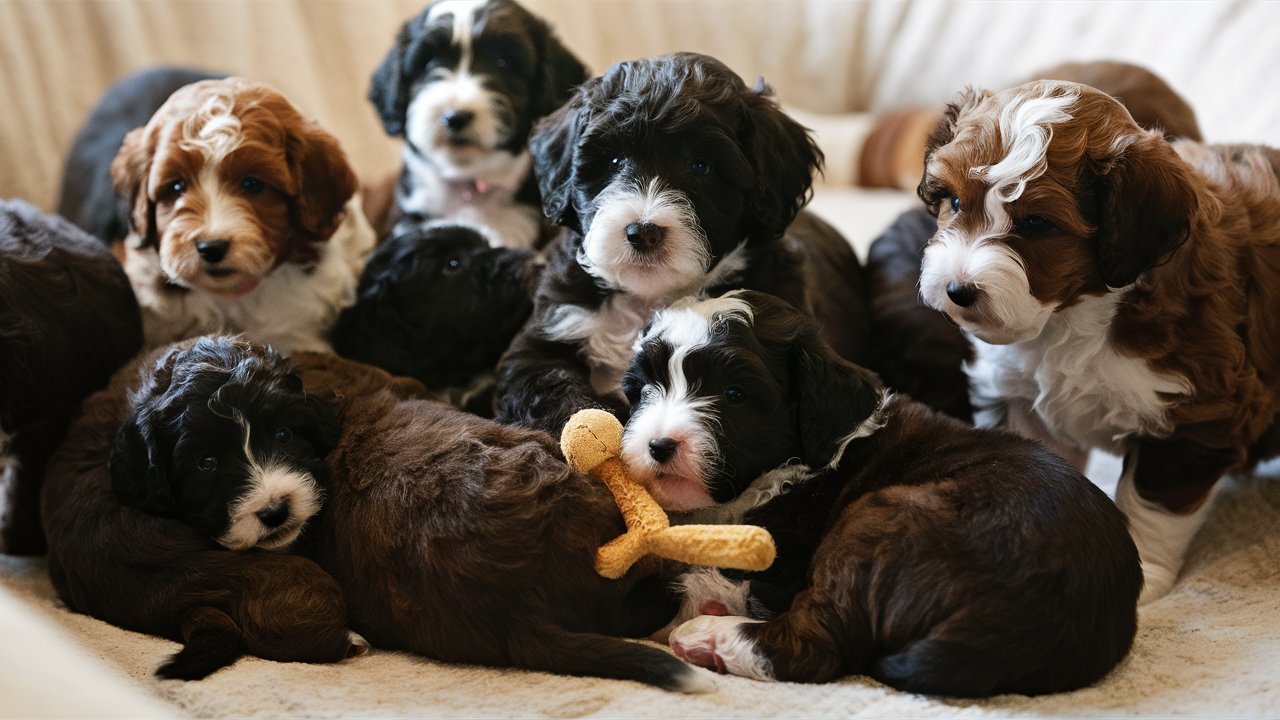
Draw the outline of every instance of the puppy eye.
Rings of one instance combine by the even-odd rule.
[[[729,386],[724,391],[723,395],[730,403],[737,404],[746,401],[746,394],[744,389],[739,386]]]
[[[282,444],[288,444],[293,438],[293,433],[289,428],[285,427],[286,428],[281,428],[276,431],[275,436],[277,443]]]
[[[508,64],[505,58],[500,57],[495,60],[495,66],[499,69],[505,69]]]
[[[615,156],[610,159],[610,164],[611,168],[615,170],[620,169],[623,163],[623,156]]]
[[[689,165],[690,171],[694,176],[704,176],[710,173],[711,169],[710,163],[703,159],[697,158],[691,161]]]
[[[960,211],[961,204],[960,200],[957,195],[952,195],[950,198],[950,206],[953,213]]]
[[[197,469],[203,472],[211,472],[216,470],[218,466],[218,461],[216,457],[212,456],[207,456],[200,459],[196,464]]]
[[[1040,234],[1048,232],[1056,228],[1054,224],[1046,218],[1036,215],[1032,215],[1025,218],[1015,226],[1021,232],[1029,234]]]
[[[463,267],[463,261],[459,258],[455,257],[449,259],[442,270],[442,274],[447,275],[455,275],[462,271]]]
[[[162,191],[166,194],[177,196],[182,195],[187,187],[187,183],[183,180],[178,180],[163,186]]]
[[[247,195],[255,195],[261,192],[265,187],[264,181],[252,176],[244,178],[240,184],[242,191]]]

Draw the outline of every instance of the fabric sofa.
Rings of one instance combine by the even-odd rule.
[[[452,665],[381,651],[333,666],[282,664],[248,658],[200,683],[159,682],[150,673],[176,644],[118,629],[60,608],[40,558],[0,557],[0,707],[0,716],[244,716],[325,715],[753,717],[765,716],[1280,715],[1280,563],[1280,483],[1266,466],[1257,476],[1230,481],[1192,551],[1180,582],[1171,594],[1141,610],[1139,636],[1130,657],[1100,684],[1080,691],[1042,698],[1007,696],[974,702],[910,696],[857,677],[818,687],[721,678],[716,693],[680,697],[631,683]],[[937,106],[966,84],[999,88],[1057,61],[1108,58],[1143,63],[1188,97],[1210,142],[1261,142],[1280,146],[1280,42],[1280,4],[1245,0],[1218,2],[853,2],[813,0],[528,0],[596,72],[616,60],[684,49],[715,54],[750,80],[762,75],[817,135],[829,162],[811,207],[843,231],[860,253],[897,213],[918,203],[909,192],[860,188],[859,153],[876,114],[905,105]],[[52,210],[67,145],[101,92],[120,75],[157,63],[192,65],[255,77],[278,87],[339,137],[366,183],[395,170],[399,148],[382,131],[365,97],[369,76],[402,21],[420,10],[423,0],[59,0],[7,0],[0,3],[0,92],[7,106],[0,124],[0,197],[21,197]],[[1090,473],[1105,488],[1119,470],[1114,458],[1096,458]]]

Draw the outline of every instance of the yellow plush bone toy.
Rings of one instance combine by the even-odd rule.
[[[617,418],[604,410],[586,409],[573,414],[562,432],[561,447],[566,460],[577,471],[589,473],[603,481],[613,493],[628,529],[625,534],[598,549],[595,568],[599,574],[610,579],[620,579],[637,560],[649,553],[665,558],[692,564],[748,570],[764,570],[772,564],[776,551],[772,537],[763,528],[744,525],[687,525],[671,527],[665,512],[644,488],[630,479],[620,458],[623,429]]]

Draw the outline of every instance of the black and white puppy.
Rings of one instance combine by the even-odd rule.
[[[337,415],[330,406],[303,393],[302,381],[290,362],[270,350],[241,339],[205,336],[162,357],[132,396],[133,411],[119,431],[110,456],[112,487],[122,501],[157,515],[173,517],[191,525],[229,549],[279,549],[292,544],[308,519],[319,510],[326,473],[324,457],[337,441]]]
[[[358,287],[356,303],[341,313],[330,337],[337,354],[385,369],[396,375],[413,377],[460,408],[491,415],[493,375],[497,362],[532,311],[532,295],[543,264],[535,250],[491,247],[480,230],[471,226],[438,220],[387,240],[374,252],[365,268]]]
[[[0,553],[40,554],[45,548],[39,509],[40,487],[47,461],[60,443],[78,405],[90,393],[103,386],[114,372],[139,350],[143,341],[139,308],[124,271],[105,245],[61,218],[43,213],[21,200],[0,201]]]
[[[696,617],[673,630],[669,642],[678,655],[696,664],[760,679],[818,682],[851,673],[868,674],[902,690],[943,695],[1039,694],[1076,689],[1100,679],[1126,655],[1136,631],[1136,602],[1143,581],[1136,549],[1116,505],[1068,463],[1031,440],[1007,432],[976,429],[901,396],[886,393],[873,374],[835,356],[806,315],[767,294],[744,292],[662,310],[642,337],[624,384],[634,411],[624,433],[623,457],[636,477],[669,509],[694,510],[696,520],[743,521],[768,528],[778,544],[778,559],[770,569],[735,582],[718,573],[695,573],[686,584],[686,617],[713,601],[731,614]]]
[[[572,101],[540,123],[530,141],[547,216],[568,229],[552,248],[536,295],[533,316],[498,367],[497,418],[558,433],[569,416],[580,408],[603,405],[623,415],[627,404],[619,390],[635,338],[653,311],[687,295],[717,295],[734,288],[754,288],[782,296],[815,317],[839,354],[857,360],[866,344],[866,289],[861,266],[846,240],[830,226],[800,210],[809,197],[813,172],[821,166],[823,156],[805,129],[783,113],[763,83],[754,90],[719,60],[690,52],[616,64],[604,76],[580,85]]]
[[[176,89],[201,80],[224,78],[225,74],[190,68],[162,66],[143,70],[123,78],[107,90],[73,141],[64,166],[57,212],[81,228],[109,244],[124,239],[128,233],[130,206],[117,194],[111,178],[110,167],[129,132],[145,125]]]
[[[566,102],[573,87],[587,78],[585,66],[558,41],[549,25],[511,0],[437,0],[401,27],[394,44],[373,75],[369,96],[390,136],[404,137],[403,162],[391,216],[379,233],[398,235],[416,223],[435,218],[457,219],[479,225],[493,246],[532,247],[541,244],[543,233],[537,186],[533,179],[526,141],[534,123]]]

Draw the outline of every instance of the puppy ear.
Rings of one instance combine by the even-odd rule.
[[[541,120],[534,130],[529,142],[530,151],[546,217],[554,223],[581,232],[580,224],[572,200],[574,182],[576,149],[583,129],[586,125],[590,113],[586,97],[589,90],[600,84],[598,79],[582,84],[572,100]]]
[[[394,43],[372,75],[368,98],[375,108],[387,134],[393,137],[404,135],[405,128],[409,91],[404,67],[412,37],[411,27],[413,23],[420,22],[420,18],[403,23],[399,30]]]
[[[117,433],[109,458],[109,469],[113,491],[122,502],[155,514],[170,514],[175,510],[176,505],[165,469],[158,463],[152,447],[153,437],[135,412],[125,423]]]
[[[112,182],[117,196],[123,199],[128,209],[127,216],[131,228],[141,239],[141,246],[153,246],[157,243],[154,218],[154,205],[149,199],[147,189],[152,154],[147,146],[145,126],[128,132],[110,167]]]
[[[806,129],[783,112],[774,99],[772,90],[761,82],[744,96],[748,111],[748,127],[746,141],[747,155],[754,169],[755,183],[751,205],[755,208],[755,224],[760,230],[751,229],[772,238],[780,236],[809,198],[814,172],[820,170],[824,161],[823,154]]]
[[[1141,274],[1162,261],[1188,238],[1192,221],[1199,207],[1187,166],[1158,132],[1138,134],[1105,171],[1099,183],[1098,196],[1101,213],[1096,234],[1098,265],[1101,276],[1109,287],[1118,288],[1132,284]]]
[[[334,232],[344,218],[344,206],[357,190],[357,179],[349,164],[346,156],[336,138],[312,122],[301,121],[300,126],[288,134],[287,158],[299,188],[292,206],[294,224],[304,242],[294,247],[295,260],[313,260],[316,253],[312,243],[325,240]]]
[[[533,116],[540,117],[550,114],[565,104],[573,94],[573,89],[587,79],[588,75],[586,68],[559,40],[549,26],[544,24],[544,43],[541,55],[541,91],[533,99]]]
[[[917,195],[929,205],[932,213],[937,214],[937,203],[930,199],[937,194],[931,186],[930,179],[927,168],[929,159],[936,150],[954,140],[958,119],[970,110],[977,106],[980,101],[991,93],[966,86],[947,106],[942,118],[928,136],[926,140],[924,162],[926,168],[924,176],[917,188]]]

